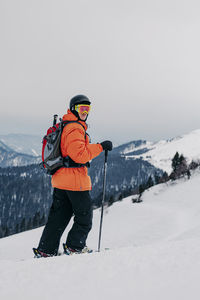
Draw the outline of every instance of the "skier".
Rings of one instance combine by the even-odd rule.
[[[53,202],[49,214],[47,223],[44,229],[37,249],[33,248],[36,257],[45,257],[54,256],[58,254],[60,239],[71,218],[74,214],[74,220],[73,225],[67,236],[66,242],[63,246],[65,254],[70,255],[74,253],[83,253],[92,251],[86,245],[86,241],[88,234],[92,227],[92,203],[89,191],[91,190],[91,180],[88,174],[87,169],[89,161],[98,156],[103,150],[112,151],[112,141],[104,141],[99,144],[90,144],[89,137],[86,132],[87,128],[86,122],[91,106],[90,100],[85,95],[77,95],[71,99],[68,111],[63,117],[63,121],[76,121],[65,126],[62,133],[60,146],[63,157],[69,156],[70,162],[70,167],[62,167],[52,176],[53,196]]]

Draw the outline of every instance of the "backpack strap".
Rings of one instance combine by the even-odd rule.
[[[68,168],[78,168],[83,167],[85,166],[89,168],[90,167],[90,163],[88,162],[84,164],[77,163],[74,161],[68,156],[67,156],[63,158],[64,166]],[[85,138],[86,140],[86,135],[90,136],[86,133],[85,127],[78,121],[61,121],[62,123],[62,130],[63,130],[65,126],[71,123],[77,123],[82,126],[85,132]]]
[[[86,132],[85,127],[78,121],[61,121],[62,123],[62,130],[63,130],[65,126],[71,123],[76,123],[82,126],[84,130],[85,134],[85,139],[87,134],[88,135]]]

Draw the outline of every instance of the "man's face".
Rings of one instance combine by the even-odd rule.
[[[84,121],[86,120],[87,114],[85,113],[78,113],[81,120]]]

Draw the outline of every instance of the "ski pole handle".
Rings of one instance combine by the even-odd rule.
[[[53,122],[53,126],[56,125],[58,116],[56,113],[54,116]]]

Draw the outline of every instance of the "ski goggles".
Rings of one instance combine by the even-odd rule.
[[[79,104],[75,105],[75,109],[78,113],[85,114],[83,113],[88,114],[90,112],[91,106],[86,104]]]

